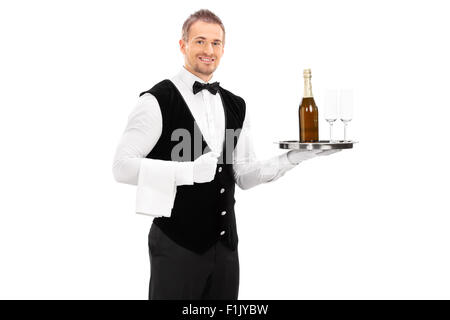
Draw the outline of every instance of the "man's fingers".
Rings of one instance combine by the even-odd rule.
[[[317,154],[321,152],[322,152],[322,150],[316,149],[309,150],[305,149],[294,149],[292,150],[296,153],[304,153],[304,154],[308,153],[313,154]]]
[[[202,156],[207,156],[217,158],[220,156],[220,153],[214,152],[215,151],[211,151],[207,153]]]
[[[330,150],[326,150],[319,153],[318,156],[323,156],[330,155],[334,153],[340,152],[342,150],[340,149],[332,149]]]

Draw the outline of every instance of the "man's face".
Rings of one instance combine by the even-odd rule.
[[[197,21],[191,25],[188,35],[188,41],[186,42],[182,39],[179,41],[180,49],[185,56],[185,65],[188,70],[206,81],[207,81],[211,78],[213,73],[217,68],[224,52],[223,39],[223,30],[218,24],[208,23],[201,21]]]

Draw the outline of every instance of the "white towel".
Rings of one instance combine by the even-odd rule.
[[[173,206],[176,193],[176,167],[173,162],[160,160],[143,158],[140,165],[136,196],[136,213],[158,217],[170,217]]]

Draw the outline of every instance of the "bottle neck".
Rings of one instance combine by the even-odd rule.
[[[304,98],[313,97],[312,91],[311,78],[309,77],[305,77],[304,80]]]

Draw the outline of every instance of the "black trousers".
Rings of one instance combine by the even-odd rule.
[[[151,271],[149,289],[149,300],[217,300],[222,299],[237,300],[239,284],[239,262],[237,249],[233,251],[219,241],[203,254],[198,254],[179,245],[173,241],[153,222],[149,234],[149,251]]]

